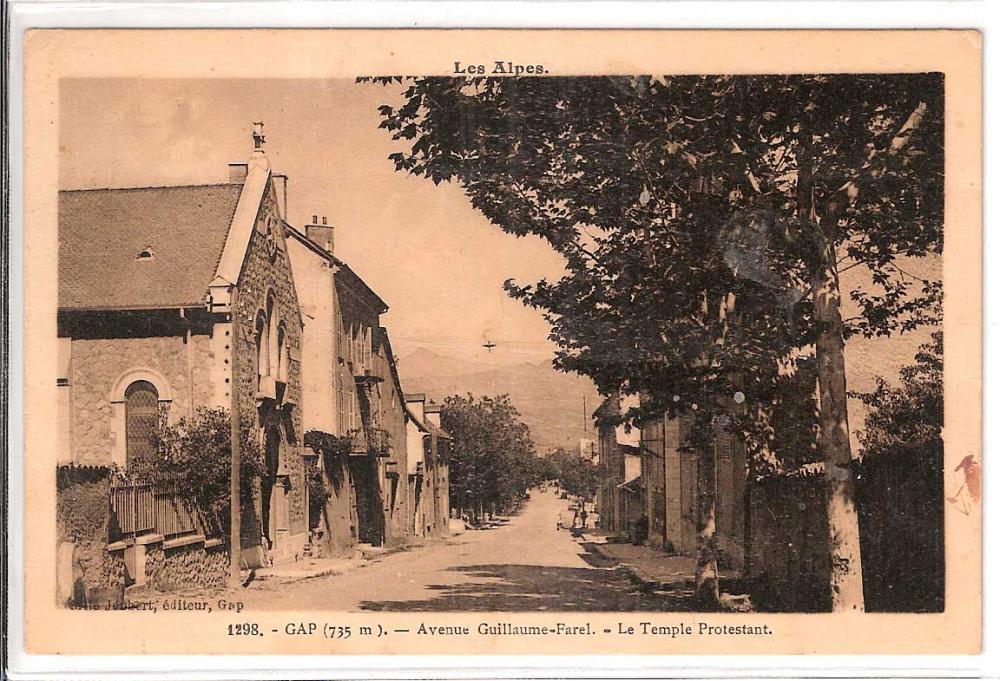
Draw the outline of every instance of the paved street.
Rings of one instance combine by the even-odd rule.
[[[317,609],[346,611],[673,611],[690,609],[685,593],[647,592],[636,587],[627,574],[574,540],[569,530],[556,530],[557,515],[568,504],[551,491],[535,491],[521,512],[496,529],[472,530],[447,541],[389,555],[344,574],[313,578],[289,584],[254,584],[240,595],[249,609]],[[563,512],[567,522],[573,515]]]

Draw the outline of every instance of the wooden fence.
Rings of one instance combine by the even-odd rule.
[[[110,508],[109,541],[117,541],[146,534],[159,534],[167,538],[188,534],[215,534],[217,530],[216,524],[211,523],[192,500],[172,486],[146,483],[128,483],[112,486],[110,490]]]

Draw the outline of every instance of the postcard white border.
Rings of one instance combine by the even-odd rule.
[[[668,2],[499,3],[413,2],[356,3],[346,2],[225,2],[170,3],[142,6],[135,4],[12,2],[9,27],[10,194],[10,387],[23,386],[23,278],[21,254],[23,246],[23,31],[40,27],[307,27],[716,28],[975,28],[984,31],[984,71],[985,123],[997,106],[997,90],[988,81],[999,65],[990,41],[1000,24],[985,2]],[[409,678],[413,677],[490,678],[742,677],[755,678],[871,676],[992,676],[997,668],[997,590],[984,582],[984,653],[979,656],[598,656],[590,657],[460,656],[325,657],[307,656],[123,656],[119,657],[27,655],[23,653],[23,512],[23,430],[23,395],[19,388],[9,393],[8,541],[9,636],[8,669],[11,679],[59,676],[74,679],[147,676],[178,679],[269,678]],[[984,226],[984,414],[991,414],[1000,375],[996,360],[1000,347],[990,303],[996,300],[996,278],[989,270],[1000,263],[991,227],[994,210],[986,200]],[[984,537],[988,537],[996,512],[992,497],[999,491],[995,467],[986,462],[984,481]],[[1000,421],[985,418],[983,459],[989,463],[1000,439]],[[984,194],[989,198],[996,138],[986,132]],[[990,541],[983,541],[984,575],[997,574],[999,550]]]

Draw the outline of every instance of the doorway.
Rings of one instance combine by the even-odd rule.
[[[265,474],[261,479],[261,535],[266,549],[272,550],[276,542],[276,531],[278,527],[279,496],[283,494],[284,488],[278,481],[281,434],[276,425],[266,428],[265,435]]]
[[[381,491],[378,483],[377,464],[373,457],[352,457],[350,466],[352,479],[354,483],[356,492],[358,538],[361,543],[367,543],[373,546],[381,546],[384,539],[384,517],[382,511]]]

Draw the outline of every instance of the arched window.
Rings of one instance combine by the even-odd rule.
[[[268,347],[269,357],[269,366],[271,369],[270,375],[277,377],[279,365],[279,346],[278,319],[275,313],[275,307],[273,294],[269,294],[267,301],[266,312],[269,331],[268,335],[269,343]]]
[[[144,380],[139,380],[130,384],[125,392],[126,466],[128,470],[142,470],[156,457],[156,432],[158,424],[158,410],[159,396],[154,384]]]
[[[279,324],[277,334],[277,373],[276,380],[282,383],[287,383],[288,369],[288,354],[287,341],[284,324]]]
[[[257,354],[257,371],[259,376],[266,376],[270,375],[270,354],[269,325],[264,313],[262,312],[258,314],[256,322],[255,342]]]

